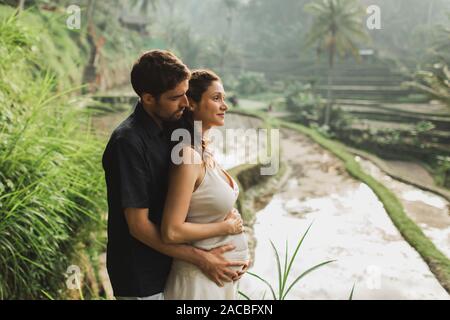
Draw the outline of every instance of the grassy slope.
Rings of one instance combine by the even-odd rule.
[[[105,229],[101,214],[106,211],[104,179],[100,160],[105,143],[90,135],[90,116],[74,107],[65,91],[76,92],[82,83],[83,72],[89,58],[90,49],[86,37],[86,25],[80,30],[69,30],[66,26],[66,15],[63,9],[53,12],[39,11],[33,7],[11,20],[15,9],[0,4],[0,132],[0,231],[10,236],[0,238],[0,298],[80,298],[77,291],[68,294],[63,275],[69,265],[78,264],[86,278],[82,285],[85,297],[96,297],[98,291],[96,261],[105,243],[104,234],[97,231]],[[102,49],[97,71],[110,87],[128,79],[130,65],[140,51],[156,47],[164,48],[164,43],[156,39],[151,39],[122,28],[118,21],[111,20],[108,12],[115,9],[104,3],[104,8],[96,12],[96,35],[105,37],[106,43]]]
[[[86,42],[83,42],[78,32],[67,29],[65,25],[65,15],[60,13],[40,12],[33,10],[27,10],[20,15],[19,20],[24,33],[34,37],[33,47],[31,48],[34,53],[34,60],[39,69],[43,71],[46,69],[58,79],[58,89],[66,89],[72,86],[81,84],[82,71],[88,57],[88,50]],[[14,9],[8,6],[0,5],[0,20],[6,19],[14,14]]]
[[[0,234],[8,236],[0,236],[0,298],[19,299],[45,298],[47,294],[55,298],[66,297],[64,273],[73,262],[80,266],[82,273],[86,272],[81,256],[88,253],[80,248],[93,248],[98,242],[95,231],[103,227],[100,214],[105,208],[104,183],[100,160],[103,145],[89,133],[89,116],[69,103],[66,95],[59,91],[71,86],[80,79],[77,64],[82,58],[82,50],[78,50],[70,35],[45,23],[40,15],[27,12],[17,18],[6,18],[11,9],[2,5],[0,23],[0,93]],[[53,41],[58,38],[58,45]]]

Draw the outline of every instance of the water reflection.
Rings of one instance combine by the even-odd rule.
[[[450,225],[449,204],[447,200],[442,197],[427,191],[422,190],[416,187],[399,181],[392,178],[379,169],[376,165],[367,160],[356,157],[356,159],[365,170],[395,193],[401,202],[404,208],[406,213],[415,223],[419,225],[425,234],[436,246],[436,247],[448,257],[450,257]]]
[[[289,243],[289,252],[293,251],[299,239],[310,223],[315,221],[302,247],[299,258],[293,266],[292,277],[296,277],[313,265],[331,259],[339,260],[307,275],[289,294],[288,299],[347,299],[353,285],[356,281],[355,299],[449,299],[447,292],[443,289],[420,256],[402,237],[386,213],[382,204],[368,186],[349,177],[334,157],[307,139],[291,131],[285,131],[283,139],[283,157],[293,170],[293,175],[280,189],[266,208],[258,212],[254,229],[257,242],[254,265],[251,271],[265,278],[277,288],[276,260],[269,243],[271,239],[284,253],[285,241]],[[270,293],[265,286],[247,274],[241,281],[241,290],[254,299],[261,298],[266,290],[266,298],[270,298]]]

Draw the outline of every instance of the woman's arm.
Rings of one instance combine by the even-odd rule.
[[[201,224],[185,222],[195,183],[203,170],[200,155],[190,147],[187,147],[182,150],[183,163],[176,166],[172,166],[169,176],[169,186],[164,209],[161,230],[162,238],[165,243],[172,244],[186,243],[218,236],[240,233],[242,223],[237,216],[232,217],[220,222]],[[194,158],[194,163],[191,162]]]

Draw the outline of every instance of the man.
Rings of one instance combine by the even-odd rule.
[[[233,271],[230,267],[237,264],[225,260],[221,254],[234,248],[229,245],[206,251],[187,245],[172,245],[163,243],[160,233],[160,226],[168,182],[168,172],[170,161],[169,137],[165,133],[164,122],[178,120],[188,105],[187,94],[190,71],[178,58],[168,51],[154,50],[143,54],[134,65],[131,74],[131,82],[134,90],[140,98],[133,113],[114,130],[105,150],[102,161],[106,179],[109,211],[108,222],[107,266],[115,297],[121,299],[163,299],[163,292],[167,276],[170,272],[172,257],[186,261],[196,265],[211,279],[221,286],[224,281],[238,280],[244,273]]]

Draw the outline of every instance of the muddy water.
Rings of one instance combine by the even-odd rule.
[[[446,199],[433,193],[421,190],[415,187],[396,180],[387,175],[371,162],[357,157],[356,159],[365,171],[382,183],[397,195],[403,206],[407,215],[422,229],[424,233],[435,245],[440,251],[450,258],[450,205]]]
[[[261,276],[278,288],[275,256],[270,246],[269,239],[284,254],[285,242],[288,241],[290,254],[301,236],[312,222],[312,226],[305,240],[291,272],[290,282],[310,267],[327,260],[338,260],[309,274],[299,282],[289,294],[287,299],[347,299],[355,282],[354,299],[446,299],[450,298],[418,254],[402,237],[393,224],[376,196],[368,186],[352,178],[347,174],[340,161],[307,138],[295,132],[284,130],[282,136],[283,159],[287,162],[291,171],[289,177],[266,207],[257,214],[254,230],[257,241],[254,266],[251,271]],[[241,280],[241,291],[254,299],[263,297],[266,290],[265,298],[272,298],[266,286],[248,274]],[[413,192],[406,195],[420,201]]]

